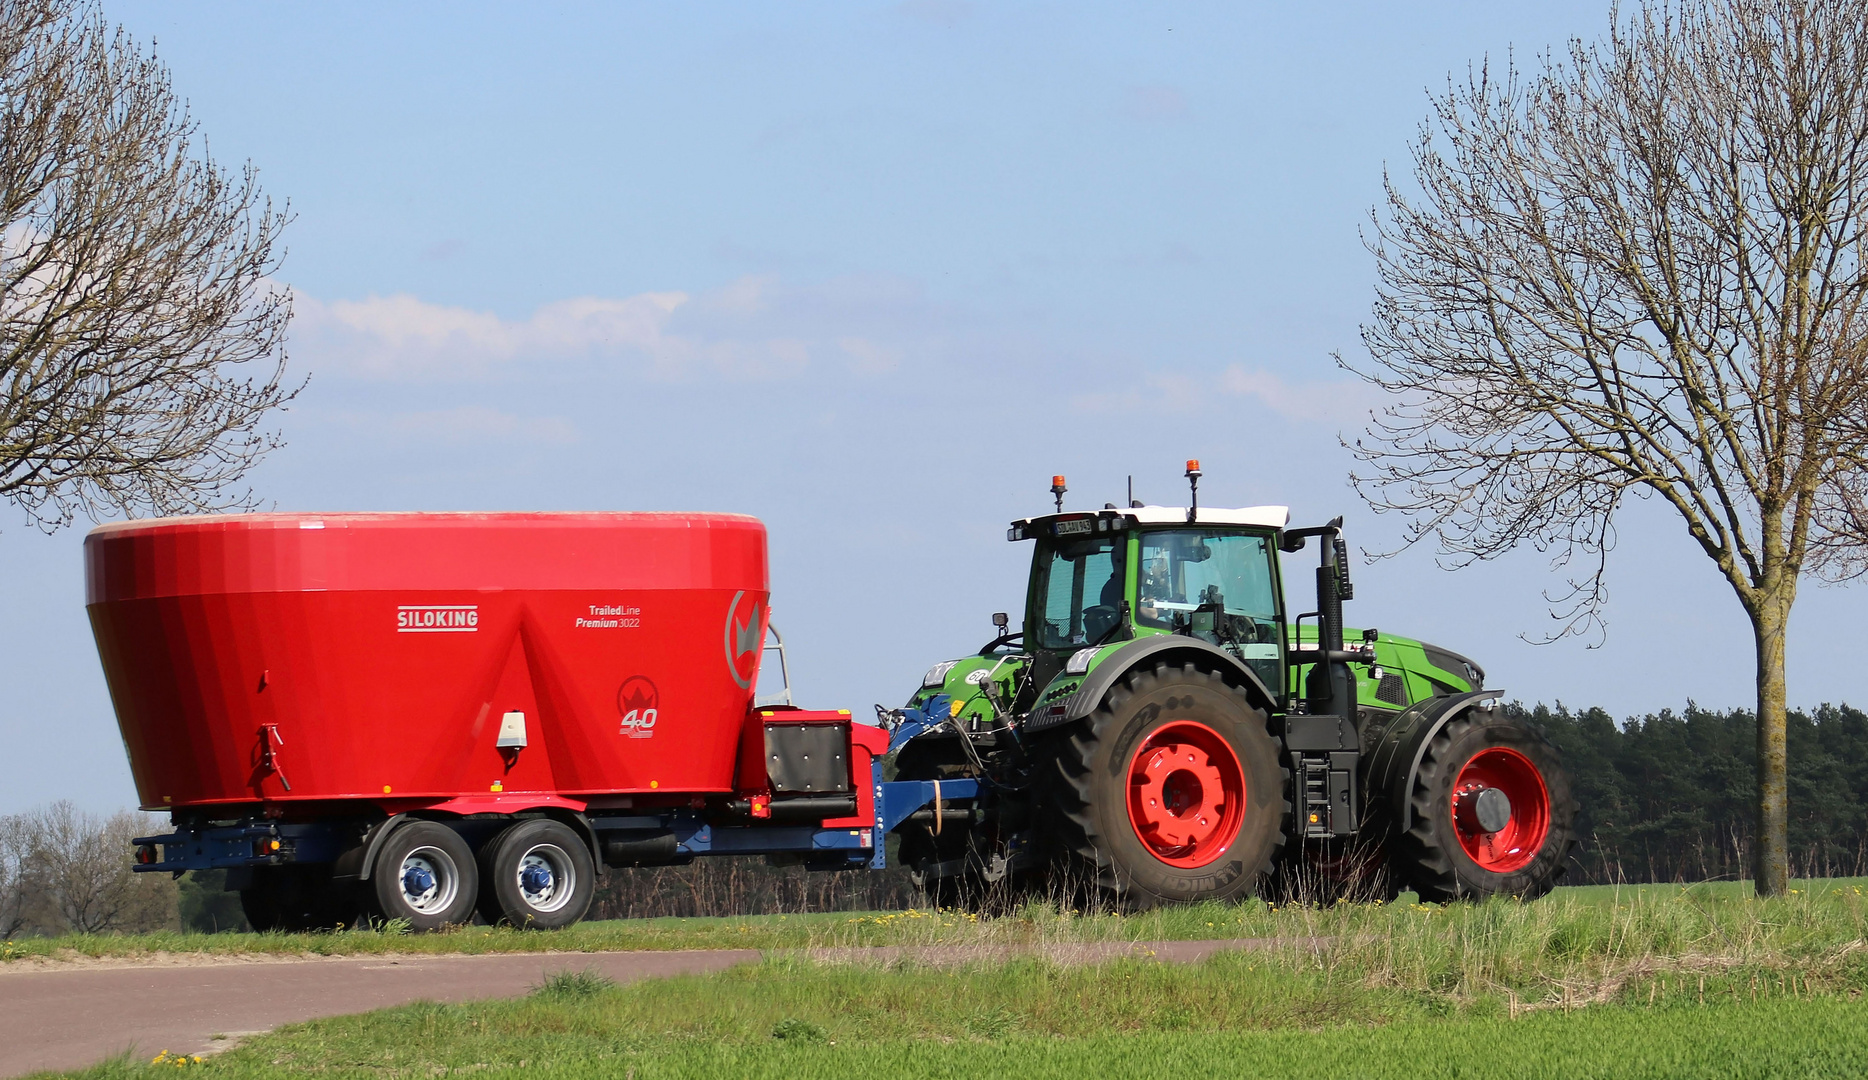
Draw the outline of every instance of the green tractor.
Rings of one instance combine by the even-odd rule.
[[[974,906],[1047,890],[1133,909],[1171,903],[1242,898],[1268,887],[1292,898],[1391,897],[1408,888],[1435,902],[1502,894],[1531,898],[1551,890],[1570,861],[1575,805],[1558,753],[1537,728],[1501,710],[1479,667],[1461,655],[1418,641],[1367,629],[1347,644],[1341,605],[1353,595],[1340,521],[1293,530],[1285,507],[1199,508],[1199,462],[1188,462],[1189,508],[1108,504],[1100,511],[1064,512],[1064,477],[1053,478],[1056,513],[1013,521],[1007,539],[1035,543],[1022,632],[995,614],[996,637],[975,654],[934,665],[904,709],[877,709],[890,730],[894,777],[932,782],[932,803],[901,823],[899,857],[935,903]],[[1286,605],[1278,553],[1300,553],[1314,538],[1320,550],[1314,610],[1293,614]]]

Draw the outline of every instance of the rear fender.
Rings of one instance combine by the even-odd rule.
[[[412,818],[409,813],[397,813],[371,826],[364,835],[360,843],[340,854],[333,864],[332,875],[334,880],[370,880],[370,871],[378,852],[391,833],[398,829]]]
[[[1396,836],[1412,827],[1412,807],[1409,794],[1427,748],[1438,732],[1454,719],[1487,701],[1499,698],[1503,692],[1494,688],[1426,699],[1397,714],[1372,734],[1373,744],[1365,753],[1364,791],[1389,800],[1392,818],[1397,823]]]

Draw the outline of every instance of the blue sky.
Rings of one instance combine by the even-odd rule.
[[[1400,522],[1368,514],[1348,488],[1339,433],[1354,434],[1373,399],[1331,363],[1331,351],[1354,352],[1374,270],[1358,236],[1389,164],[1402,168],[1432,87],[1488,56],[1527,55],[1606,28],[1606,3],[1072,5],[914,3],[587,6],[106,4],[106,13],[160,53],[222,164],[250,161],[295,215],[281,278],[297,295],[291,366],[312,382],[277,424],[289,442],[252,479],[280,509],[682,509],[754,512],[771,528],[775,617],[788,636],[800,700],[833,708],[900,702],[930,663],[983,642],[992,610],[1017,610],[1029,549],[1003,541],[1005,521],[1048,507],[1049,476],[1067,473],[1076,505],[1120,501],[1127,475],[1149,501],[1181,502],[1180,461],[1203,459],[1205,504],[1288,503],[1301,524],[1343,513],[1360,546],[1393,547]],[[1525,644],[1550,626],[1540,594],[1560,584],[1534,552],[1449,575],[1423,550],[1360,569],[1351,622],[1421,636],[1475,656],[1516,697],[1634,711],[1750,702],[1750,642],[1736,601],[1663,512],[1638,504],[1626,517],[1612,563],[1610,629],[1602,646]],[[44,537],[0,509],[0,731],[12,766],[0,813],[64,796],[106,810],[134,798],[81,605],[80,528]],[[1851,591],[1808,588],[1794,618],[1790,665],[1793,703],[1848,700]]]

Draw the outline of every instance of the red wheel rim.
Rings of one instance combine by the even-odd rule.
[[[1485,871],[1508,874],[1529,864],[1540,851],[1548,834],[1551,814],[1548,791],[1538,768],[1523,754],[1510,748],[1492,747],[1473,756],[1461,770],[1455,783],[1450,810],[1456,832],[1463,851]],[[1494,790],[1509,800],[1509,820],[1502,827],[1488,830],[1487,825],[1495,823],[1498,812],[1497,797],[1487,793]]]
[[[1237,755],[1219,733],[1200,723],[1182,720],[1157,729],[1135,751],[1128,768],[1128,813],[1136,835],[1154,857],[1169,865],[1185,868],[1204,866],[1220,859],[1236,840],[1244,817],[1246,785]]]

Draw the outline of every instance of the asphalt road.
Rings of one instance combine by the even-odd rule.
[[[522,995],[554,971],[589,969],[621,982],[680,974],[716,971],[761,958],[757,950],[720,951],[521,954],[469,956],[383,956],[355,959],[97,967],[0,973],[0,1076],[12,1077],[38,1070],[84,1068],[126,1050],[146,1059],[162,1050],[193,1055],[229,1045],[211,1035],[236,1036],[265,1031],[278,1025],[426,1000],[453,1002]]]
[[[42,1070],[83,1068],[125,1051],[146,1059],[160,1052],[195,1054],[225,1048],[238,1038],[285,1024],[427,1000],[454,1002],[523,995],[553,972],[590,969],[621,983],[648,978],[717,971],[762,959],[758,950],[375,956],[366,958],[223,960],[177,958],[168,962],[0,967],[0,1078]],[[924,963],[1000,962],[1016,954],[1039,954],[1059,963],[1094,963],[1127,956],[1170,962],[1195,962],[1220,951],[1266,948],[1269,938],[1196,941],[1049,945],[1036,947],[890,947],[811,950],[812,956],[825,962],[885,962],[908,957]]]

